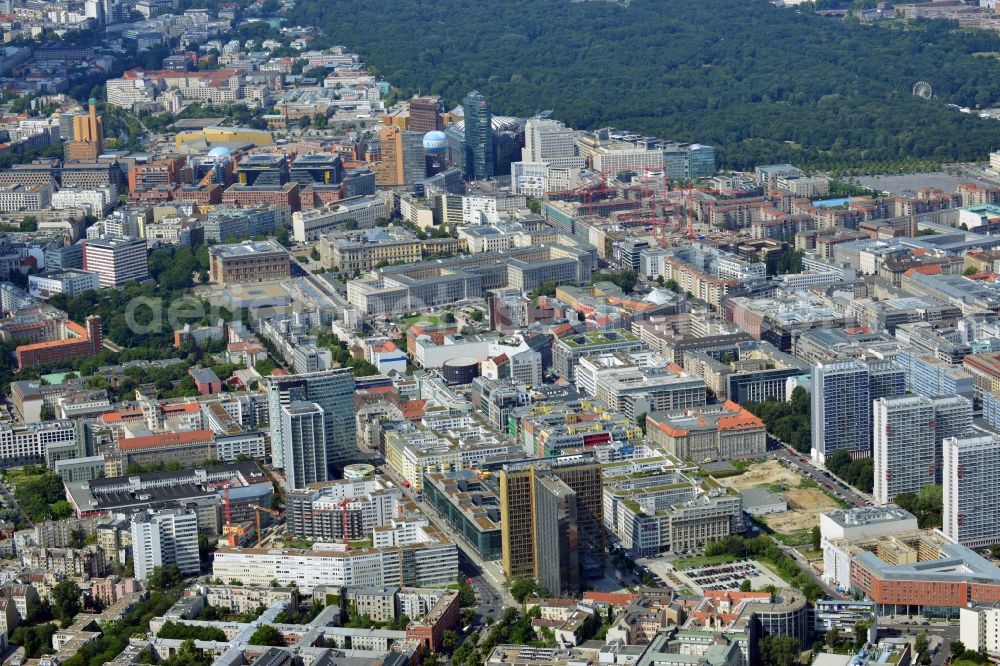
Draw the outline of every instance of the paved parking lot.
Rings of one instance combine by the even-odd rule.
[[[665,571],[660,576],[674,585],[678,583],[696,593],[700,593],[706,589],[724,589],[735,590],[739,588],[743,581],[749,579],[754,590],[759,590],[768,585],[779,587],[788,587],[786,583],[760,563],[750,560],[712,565],[680,571],[665,562],[652,564],[651,568],[656,572],[658,565],[665,569],[669,567],[671,571]]]

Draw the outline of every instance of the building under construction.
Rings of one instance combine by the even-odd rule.
[[[287,530],[292,537],[326,541],[358,540],[370,537],[373,529],[402,516],[404,499],[401,489],[379,479],[351,480],[344,479],[311,484],[304,489],[290,491],[286,496],[287,512]]]

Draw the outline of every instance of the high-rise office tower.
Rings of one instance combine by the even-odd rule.
[[[854,359],[846,361],[815,365],[812,375],[812,459],[823,464],[827,457],[838,450],[846,450],[854,459],[872,456],[872,401],[882,397],[894,397],[905,393],[905,374],[890,363],[869,363]]]
[[[281,407],[281,421],[280,426],[283,451],[284,468],[289,489],[305,488],[308,484],[329,480],[328,471],[324,421],[324,410],[314,402],[297,401]]]
[[[85,0],[85,13],[88,18],[93,18],[99,26],[105,25],[104,6],[101,0]]]
[[[427,157],[424,149],[423,132],[405,131],[401,135],[403,171],[403,185],[410,185],[424,179],[427,175]]]
[[[473,91],[466,96],[463,101],[466,160],[466,166],[465,175],[467,180],[481,180],[489,178],[495,175],[495,165],[494,142],[492,123],[492,115],[489,102],[477,91]]]
[[[403,130],[396,126],[384,125],[379,130],[381,153],[380,160],[372,166],[377,185],[391,187],[411,184],[426,177],[426,160],[423,145],[423,133]]]
[[[410,100],[409,107],[410,114],[407,129],[411,131],[423,133],[443,130],[443,124],[442,117],[443,107],[438,97],[434,96],[415,97]]]
[[[578,154],[574,131],[558,121],[549,119],[536,119],[526,121],[524,135],[525,145],[522,151],[522,161],[527,162],[543,162],[554,168],[583,168],[585,161],[583,157]]]
[[[880,398],[874,401],[874,496],[878,504],[886,504],[893,501],[897,494],[918,492],[926,485],[942,483],[942,439],[965,436],[972,430],[972,402],[959,396],[943,396],[931,398],[920,395],[907,395],[890,398]]]
[[[154,511],[150,510],[132,518],[131,533],[135,575],[138,580],[146,580],[156,567],[167,567],[175,564],[183,576],[197,575],[200,570],[200,558],[198,548],[198,527],[197,514],[192,510],[176,508]]]
[[[272,459],[275,466],[281,468],[286,466],[285,453],[286,449],[281,426],[281,408],[296,402],[316,403],[323,411],[325,437],[326,461],[328,469],[350,461],[357,453],[354,393],[355,384],[350,369],[339,368],[316,372],[267,378],[268,405],[272,442]]]
[[[537,577],[539,584],[552,594],[558,596],[574,597],[580,595],[580,578],[579,543],[576,493],[564,482],[556,476],[535,477],[535,560],[537,564]]]
[[[550,591],[572,589],[579,584],[579,568],[586,564],[603,562],[605,555],[605,539],[603,522],[602,473],[600,464],[594,457],[574,455],[558,458],[530,461],[508,465],[499,472],[502,567],[507,577],[524,576],[540,579],[543,575],[549,579]],[[554,547],[564,548],[573,545],[574,525],[577,548],[576,576],[563,577],[563,573],[573,560],[572,555],[562,550],[556,555],[546,549]],[[556,480],[572,491],[572,500],[568,497]],[[557,586],[553,581],[556,576],[561,582]],[[538,483],[542,479],[549,479],[548,483]],[[556,534],[549,532],[550,528],[558,530]],[[551,561],[541,562],[548,557]]]
[[[98,273],[100,287],[120,287],[130,280],[139,281],[148,277],[148,249],[146,241],[140,238],[122,238],[111,237],[102,239],[87,239],[82,242],[83,270]]]
[[[974,436],[948,438],[943,441],[943,532],[950,540],[968,547],[976,548],[1000,542],[1000,438],[993,433]]]
[[[103,151],[104,146],[103,125],[101,117],[97,115],[96,100],[91,98],[88,103],[88,112],[73,117],[73,139],[66,143],[65,154],[66,160],[95,160]]]

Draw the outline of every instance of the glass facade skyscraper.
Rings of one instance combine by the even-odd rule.
[[[495,163],[494,140],[491,109],[487,99],[476,90],[468,94],[463,101],[466,161],[466,179],[471,180],[480,180],[492,177],[496,174]]]
[[[330,468],[349,461],[356,456],[357,451],[354,395],[355,385],[350,369],[339,368],[309,373],[267,378],[268,396],[268,407],[272,440],[272,459],[275,466],[286,470],[294,463],[286,458],[291,450],[282,427],[282,408],[297,402],[315,403],[323,412],[325,454],[328,478]]]

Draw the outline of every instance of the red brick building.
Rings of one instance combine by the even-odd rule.
[[[103,343],[101,318],[95,314],[86,318],[86,328],[69,320],[57,321],[51,332],[58,336],[54,339],[50,339],[20,346],[15,349],[19,369],[40,364],[93,356],[101,352]]]
[[[345,196],[343,184],[335,185],[315,184],[306,185],[301,191],[300,198],[301,209],[306,210],[317,208],[321,208],[329,204],[335,203],[346,197]]]
[[[426,616],[418,621],[411,622],[406,631],[406,639],[421,642],[431,652],[438,652],[442,650],[443,631],[454,628],[459,624],[460,610],[460,602],[458,594],[453,591],[447,591],[430,610]]]
[[[216,183],[212,183],[207,185],[195,186],[182,186],[177,188],[172,191],[173,200],[178,201],[193,201],[198,204],[207,205],[213,205],[222,203],[223,190],[222,186]]]
[[[174,158],[162,158],[153,160],[146,164],[132,164],[129,170],[128,178],[130,191],[162,187],[169,188],[180,183],[181,169],[184,163],[183,158],[178,157]]]
[[[872,552],[866,550],[855,554],[850,563],[851,588],[862,592],[875,603],[879,614],[946,616],[957,616],[959,609],[970,604],[1000,604],[1000,568],[968,548],[957,544],[943,543],[936,552],[926,546],[918,562],[894,565],[889,564]]]
[[[209,368],[189,368],[189,374],[194,380],[196,387],[200,394],[205,395],[210,395],[222,392],[222,382],[214,372]]]
[[[293,211],[299,211],[301,207],[299,183],[290,183],[280,186],[267,186],[245,185],[237,183],[227,188],[223,194],[221,202],[246,207],[263,205],[278,206],[287,205]]]

